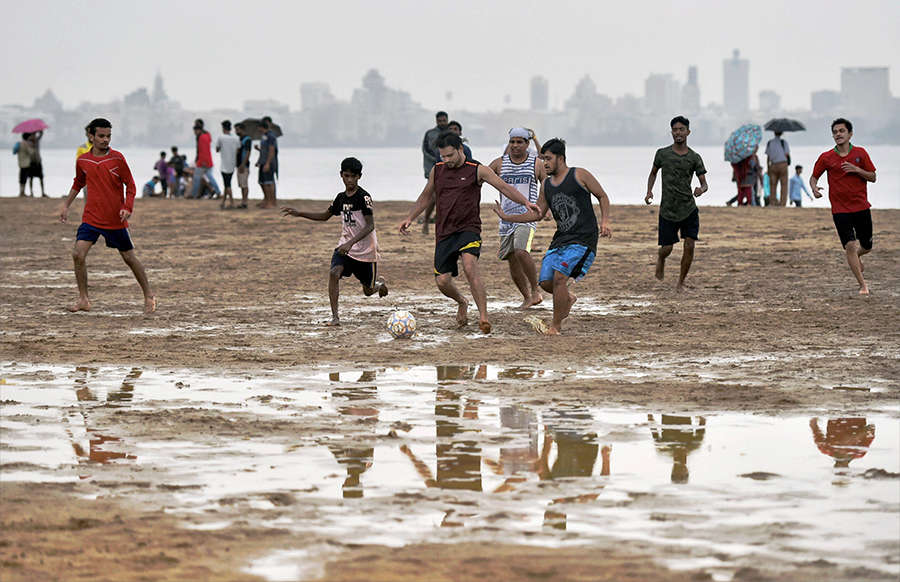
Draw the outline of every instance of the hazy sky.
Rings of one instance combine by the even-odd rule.
[[[157,69],[163,73],[168,93],[188,108],[239,107],[245,99],[273,98],[299,109],[299,84],[306,81],[327,81],[338,98],[347,99],[368,69],[378,68],[390,86],[407,91],[426,108],[501,110],[507,94],[513,107],[528,107],[528,80],[537,73],[549,79],[551,105],[561,106],[581,77],[590,75],[600,91],[614,97],[627,93],[643,96],[645,79],[649,73],[672,73],[683,82],[689,65],[698,65],[702,103],[722,102],[722,61],[737,47],[750,62],[751,105],[756,105],[759,90],[772,89],[782,94],[785,107],[809,108],[809,92],[822,88],[839,89],[841,66],[890,66],[892,94],[900,96],[900,0],[801,0],[737,2],[731,0],[533,1],[528,0],[382,1],[332,0],[271,2],[266,0],[108,1],[4,1],[0,35],[3,45],[1,103],[28,104],[50,87],[67,107],[117,98],[140,86],[150,87]]]

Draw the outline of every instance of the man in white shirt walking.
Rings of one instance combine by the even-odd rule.
[[[230,120],[224,120],[221,125],[223,133],[217,140],[215,148],[220,154],[221,158],[220,165],[224,188],[224,192],[222,202],[220,208],[234,208],[231,184],[232,176],[235,170],[236,162],[236,154],[240,144],[239,138],[231,134],[232,126]]]

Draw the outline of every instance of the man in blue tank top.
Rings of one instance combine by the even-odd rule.
[[[664,277],[665,260],[671,254],[674,244],[679,241],[679,232],[684,241],[680,274],[676,289],[680,292],[686,287],[685,280],[692,263],[695,245],[699,234],[699,212],[694,199],[707,191],[706,172],[701,156],[687,146],[687,138],[690,133],[689,120],[682,116],[676,116],[670,123],[673,145],[657,150],[649,176],[647,192],[645,199],[646,204],[651,204],[653,197],[653,189],[658,171],[662,168],[662,191],[659,214],[658,237],[659,247],[655,275],[661,282]],[[692,179],[695,173],[701,185],[691,191]]]
[[[553,294],[553,321],[549,327],[538,320],[531,322],[537,330],[548,335],[557,335],[561,333],[562,322],[568,315],[577,298],[569,289],[568,279],[580,280],[586,275],[594,259],[599,236],[610,237],[610,205],[608,197],[600,184],[592,174],[583,168],[569,168],[566,163],[565,142],[555,137],[541,147],[541,156],[547,177],[542,183],[537,203],[539,211],[530,210],[522,214],[507,214],[497,202],[494,209],[501,219],[510,222],[530,222],[542,219],[549,209],[557,223],[557,230],[543,259],[539,277],[541,289]],[[591,194],[598,199],[601,212],[599,229],[591,200]]]

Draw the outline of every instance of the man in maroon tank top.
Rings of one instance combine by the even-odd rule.
[[[428,182],[399,229],[402,235],[409,235],[409,225],[434,201],[436,242],[434,260],[434,273],[439,291],[459,304],[456,319],[459,328],[467,325],[468,302],[454,284],[453,277],[458,275],[457,262],[462,259],[464,272],[479,312],[479,328],[484,333],[490,333],[491,327],[487,314],[486,293],[478,268],[477,260],[480,253],[481,240],[480,200],[482,183],[486,181],[508,198],[537,211],[537,206],[525,198],[519,191],[502,180],[490,168],[475,162],[467,162],[460,137],[451,131],[439,135],[437,145],[442,161],[436,164],[429,174]]]

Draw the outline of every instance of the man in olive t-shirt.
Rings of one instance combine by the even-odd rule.
[[[706,170],[701,157],[687,146],[687,137],[690,133],[689,120],[682,116],[677,116],[670,121],[673,145],[657,150],[649,176],[645,203],[650,204],[653,198],[653,189],[658,171],[662,169],[662,191],[659,216],[658,239],[659,248],[655,275],[657,279],[663,280],[665,261],[671,252],[675,243],[679,241],[679,231],[684,243],[680,274],[676,290],[683,291],[685,287],[685,279],[692,263],[695,244],[699,233],[699,212],[694,199],[706,192],[708,188],[705,177]],[[691,190],[691,184],[694,173],[699,178],[700,186]]]

